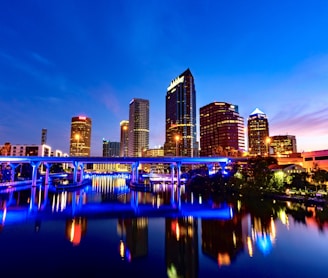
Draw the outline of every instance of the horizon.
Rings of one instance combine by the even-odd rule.
[[[255,0],[246,2],[235,0],[224,3],[213,1],[155,1],[123,2],[100,0],[96,2],[71,0],[63,2],[47,1],[35,1],[23,2],[15,0],[3,4],[0,14],[0,71],[0,90],[2,98],[0,105],[0,146],[9,141],[12,145],[25,144],[41,144],[41,128],[48,129],[47,144],[68,154],[71,118],[80,115],[92,118],[91,156],[102,155],[102,139],[119,142],[120,122],[128,119],[129,102],[135,97],[150,100],[150,135],[149,148],[163,146],[165,139],[165,100],[166,90],[172,80],[189,68],[194,77],[196,90],[197,140],[199,142],[199,108],[213,102],[225,102],[237,105],[246,127],[248,116],[257,108],[267,115],[269,126],[269,135],[295,135],[298,152],[328,149],[328,133],[327,129],[328,113],[328,38],[325,31],[328,26],[328,2],[319,0],[311,5],[294,0],[287,2],[280,0],[270,3]]]

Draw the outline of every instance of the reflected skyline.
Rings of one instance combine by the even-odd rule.
[[[207,272],[211,274],[230,271],[234,272],[246,258],[253,259],[250,264],[255,263],[260,257],[271,262],[271,257],[282,250],[291,250],[302,246],[295,247],[293,242],[286,239],[290,236],[296,237],[308,234],[304,245],[308,248],[312,245],[320,249],[326,244],[323,237],[328,238],[328,226],[327,207],[304,207],[297,203],[281,202],[272,200],[251,202],[238,199],[227,200],[223,204],[220,197],[211,199],[211,208],[231,206],[234,212],[231,219],[208,217],[180,216],[155,214],[158,210],[171,205],[172,197],[170,190],[162,192],[131,192],[123,190],[121,182],[103,177],[110,184],[96,183],[89,187],[72,192],[53,192],[43,187],[37,187],[0,195],[1,210],[0,215],[2,222],[0,234],[0,243],[11,235],[14,230],[23,239],[31,233],[38,235],[33,240],[48,238],[47,245],[52,246],[48,240],[56,242],[64,235],[64,245],[68,244],[82,254],[89,248],[101,249],[107,247],[100,252],[118,261],[115,266],[126,271],[131,270],[138,265],[146,264],[151,267],[157,263],[162,264],[159,277],[171,277],[175,275],[182,277],[198,277]],[[116,216],[114,212],[89,213],[82,217],[78,215],[82,208],[90,206],[91,210],[97,210],[100,206],[119,207],[132,207],[132,202],[139,210],[149,206],[154,211],[149,215],[135,216],[123,212]],[[183,206],[192,199],[185,190],[181,190],[181,202]],[[10,245],[16,246],[17,236],[8,241],[4,247],[7,251]],[[201,197],[204,205],[208,199],[205,195]],[[194,196],[194,201],[198,203],[200,196]],[[302,233],[295,233],[300,229]]]

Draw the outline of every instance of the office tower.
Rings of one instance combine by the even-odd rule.
[[[47,142],[47,129],[44,129],[43,127],[41,134],[41,145],[48,143]]]
[[[124,157],[128,156],[128,146],[129,128],[129,121],[125,120],[124,120],[120,122],[120,157]]]
[[[105,140],[103,137],[102,145],[103,149],[102,147],[103,151],[103,157],[109,157],[109,151],[110,147],[109,145],[110,141],[109,140]]]
[[[103,157],[119,157],[120,147],[120,143],[118,142],[112,142],[108,140],[103,139]]]
[[[164,153],[165,156],[182,156],[191,157],[198,156],[198,143],[196,140],[196,94],[194,80],[193,76],[189,69],[188,69],[172,81],[167,89],[166,98],[166,113]]]
[[[277,135],[275,136],[271,136],[270,139],[270,149],[272,150],[272,154],[275,155],[280,156],[284,156],[288,155],[292,153],[296,153],[297,151],[296,138],[294,135]]]
[[[128,153],[130,157],[139,157],[143,156],[143,152],[149,148],[149,100],[135,98],[131,100],[129,107],[129,126],[128,149]]]
[[[244,119],[239,115],[238,106],[224,102],[214,102],[200,108],[200,156],[241,156],[245,148]]]
[[[267,116],[260,110],[257,108],[248,116],[248,150],[250,155],[262,155],[260,156],[268,155],[269,151],[269,126]]]
[[[76,117],[72,117],[71,124],[70,147],[70,156],[90,156],[91,138],[91,133],[92,123],[91,118],[89,118],[85,116],[74,116]]]

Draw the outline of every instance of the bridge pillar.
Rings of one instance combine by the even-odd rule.
[[[138,183],[139,179],[139,171],[138,173],[139,162],[136,162],[132,164],[132,177],[131,182],[133,182]]]
[[[172,164],[170,164],[171,174],[171,180],[173,186],[174,184],[175,170],[175,166],[172,162]]]
[[[180,186],[180,182],[181,172],[181,162],[180,161],[176,163],[177,169],[177,186]]]
[[[32,171],[32,187],[35,187],[36,186],[37,176],[37,171],[39,166],[41,162],[39,161],[31,161]]]
[[[77,183],[77,178],[79,163],[78,161],[73,161],[73,169],[74,167],[73,172],[73,183]]]
[[[20,165],[15,163],[11,163],[9,164],[11,168],[10,175],[11,173],[11,180],[9,181],[14,182],[15,178],[15,169]]]
[[[82,183],[84,178],[84,163],[80,163],[81,171],[80,172],[80,176],[79,183]]]
[[[45,162],[46,163],[42,163],[44,164],[46,168],[45,179],[45,185],[48,185],[49,183],[49,177],[50,169],[52,165],[51,163]]]
[[[29,210],[30,212],[34,211],[34,210],[36,207],[35,203],[36,199],[36,187],[32,185],[34,184],[32,182],[31,195],[30,199]]]

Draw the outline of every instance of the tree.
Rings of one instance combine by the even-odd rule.
[[[250,158],[247,163],[247,164],[243,170],[243,174],[246,175],[247,180],[245,188],[246,191],[254,191],[265,190],[269,188],[270,183],[273,176],[273,173],[269,167],[269,166],[273,164],[277,164],[277,160],[275,158],[271,157],[266,157],[256,156],[258,157]]]
[[[326,182],[328,181],[328,172],[325,170],[319,169],[321,168],[316,168],[315,171],[312,172],[312,179],[315,183],[319,183],[317,184],[321,185]]]
[[[290,176],[292,176],[291,186],[296,188],[299,189],[305,189],[308,185],[309,187],[308,177],[309,179],[309,174],[305,172],[300,172],[302,173],[294,173]]]

